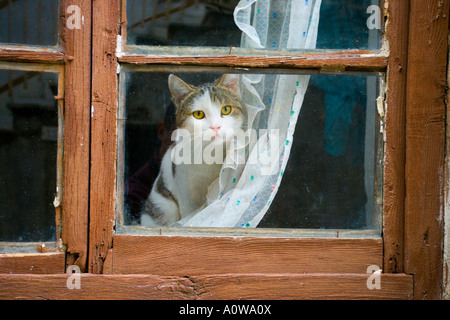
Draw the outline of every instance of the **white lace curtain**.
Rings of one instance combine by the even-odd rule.
[[[179,221],[176,225],[198,227],[256,227],[264,216],[277,192],[289,157],[295,127],[309,80],[309,75],[243,74],[240,79],[241,85],[241,96],[247,107],[249,118],[249,127],[256,130],[253,143],[243,146],[232,155],[228,155],[218,181],[210,186],[208,194],[208,205],[198,212]],[[321,0],[240,0],[234,11],[234,21],[242,32],[241,47],[259,49],[314,49],[316,44]],[[259,161],[249,161],[256,158]]]

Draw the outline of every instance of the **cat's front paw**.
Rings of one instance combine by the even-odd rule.
[[[144,213],[141,217],[141,226],[145,226],[150,227],[161,226],[149,215]]]

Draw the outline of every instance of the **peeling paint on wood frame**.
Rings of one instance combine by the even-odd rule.
[[[450,281],[449,277],[450,255],[450,157],[449,159],[450,151],[450,146],[449,142],[450,136],[449,122],[450,116],[450,111],[448,107],[450,100],[450,92],[449,88],[450,84],[450,64],[448,64],[447,69],[447,87],[446,106],[447,120],[446,137],[446,152],[445,175],[445,181],[444,185],[445,189],[444,198],[444,246],[443,269],[443,291],[442,298],[446,300],[450,300]],[[450,62],[450,33],[448,39],[449,48],[448,57],[448,62]]]

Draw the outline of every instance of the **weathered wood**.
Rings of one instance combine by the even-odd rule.
[[[131,54],[119,57],[119,62],[124,63],[133,64],[154,65],[158,64],[179,65],[206,66],[215,66],[265,68],[290,68],[333,71],[384,71],[387,66],[387,59],[386,57],[369,54],[358,51],[345,51],[336,53],[312,54],[291,55],[283,56],[242,56],[230,55],[208,56],[174,56],[136,55]]]
[[[64,146],[63,165],[64,165],[61,230],[62,241],[67,248],[68,264],[75,264],[85,271],[87,260],[88,219],[89,173],[90,108],[91,76],[90,70],[91,62],[90,56],[91,52],[91,4],[89,0],[78,0],[76,1],[64,1],[61,6],[65,7],[69,4],[79,6],[84,17],[84,24],[82,28],[72,30],[65,28],[64,37],[65,57],[70,57],[65,66],[64,126]]]
[[[68,289],[67,284],[70,275],[8,275],[0,274],[0,299],[93,299],[100,300],[129,299],[151,299],[155,300],[176,299],[199,299],[232,300],[264,299],[283,300],[306,299],[403,299],[412,299],[413,285],[412,276],[401,274],[380,274],[380,289],[368,289],[367,284],[370,275],[366,274],[242,274],[235,273],[220,275],[204,275],[184,277],[145,275],[104,275],[80,274],[79,289]]]
[[[200,299],[265,299],[284,300],[307,299],[330,299],[335,300],[358,299],[412,299],[413,295],[412,284],[412,276],[385,274],[380,275],[380,290],[367,288],[368,274],[324,274],[316,273],[302,275],[294,274],[244,275],[240,274],[188,277],[197,286],[196,292]]]
[[[386,13],[387,18],[386,35],[390,51],[388,63],[385,120],[385,147],[383,201],[384,268],[384,272],[403,273],[404,246],[403,242],[404,234],[404,210],[405,188],[405,149],[406,143],[405,139],[406,123],[406,89],[407,61],[409,21],[409,1],[389,1]]]
[[[450,113],[450,108],[447,108],[446,113],[447,117],[446,144],[446,154],[445,177],[445,197],[444,216],[445,214],[444,223],[445,227],[444,234],[444,245],[443,268],[443,299],[450,300],[450,232],[450,164],[450,143],[447,142],[450,141],[450,129],[449,125]],[[450,63],[447,67],[448,70],[447,75],[447,86],[450,87]],[[450,90],[447,89],[447,105],[450,101]],[[448,54],[450,62],[450,49]],[[449,35],[449,45],[450,43],[450,33]]]
[[[64,273],[65,255],[64,253],[47,253],[45,254],[40,253],[36,254],[0,254],[0,273],[21,274],[47,274]]]
[[[108,257],[108,266],[105,265],[104,273],[123,274],[138,274],[138,273],[181,276],[190,275],[232,273],[364,273],[370,265],[382,266],[382,241],[378,239],[310,239],[286,238],[232,237],[149,236],[115,235],[112,257]]]
[[[408,61],[408,72],[406,134],[406,187],[405,220],[405,272],[414,275],[414,283],[415,299],[437,299],[441,298],[442,272],[443,209],[445,138],[445,102],[449,20],[449,10],[450,2],[437,0],[411,1]]]
[[[122,48],[119,48],[121,52],[126,44],[127,38],[128,21],[127,20],[127,11],[126,9],[127,5],[127,1],[125,0],[126,1],[121,0],[120,7],[120,35],[122,39]]]
[[[116,138],[117,90],[117,72],[116,46],[119,27],[119,1],[98,1],[94,0],[92,9],[94,17],[92,35],[92,63],[91,150],[90,201],[89,253],[89,272],[96,273],[101,273],[106,254],[112,245],[113,231],[115,215],[116,158],[117,143]]]
[[[0,61],[23,62],[43,63],[48,64],[60,64],[64,63],[64,54],[55,50],[55,48],[48,49],[44,48],[34,49],[26,49],[22,47],[2,47],[0,50]]]

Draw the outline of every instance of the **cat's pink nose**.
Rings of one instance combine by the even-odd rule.
[[[210,128],[216,132],[216,133],[220,130],[221,126],[219,125],[215,125],[217,126],[211,126]]]

